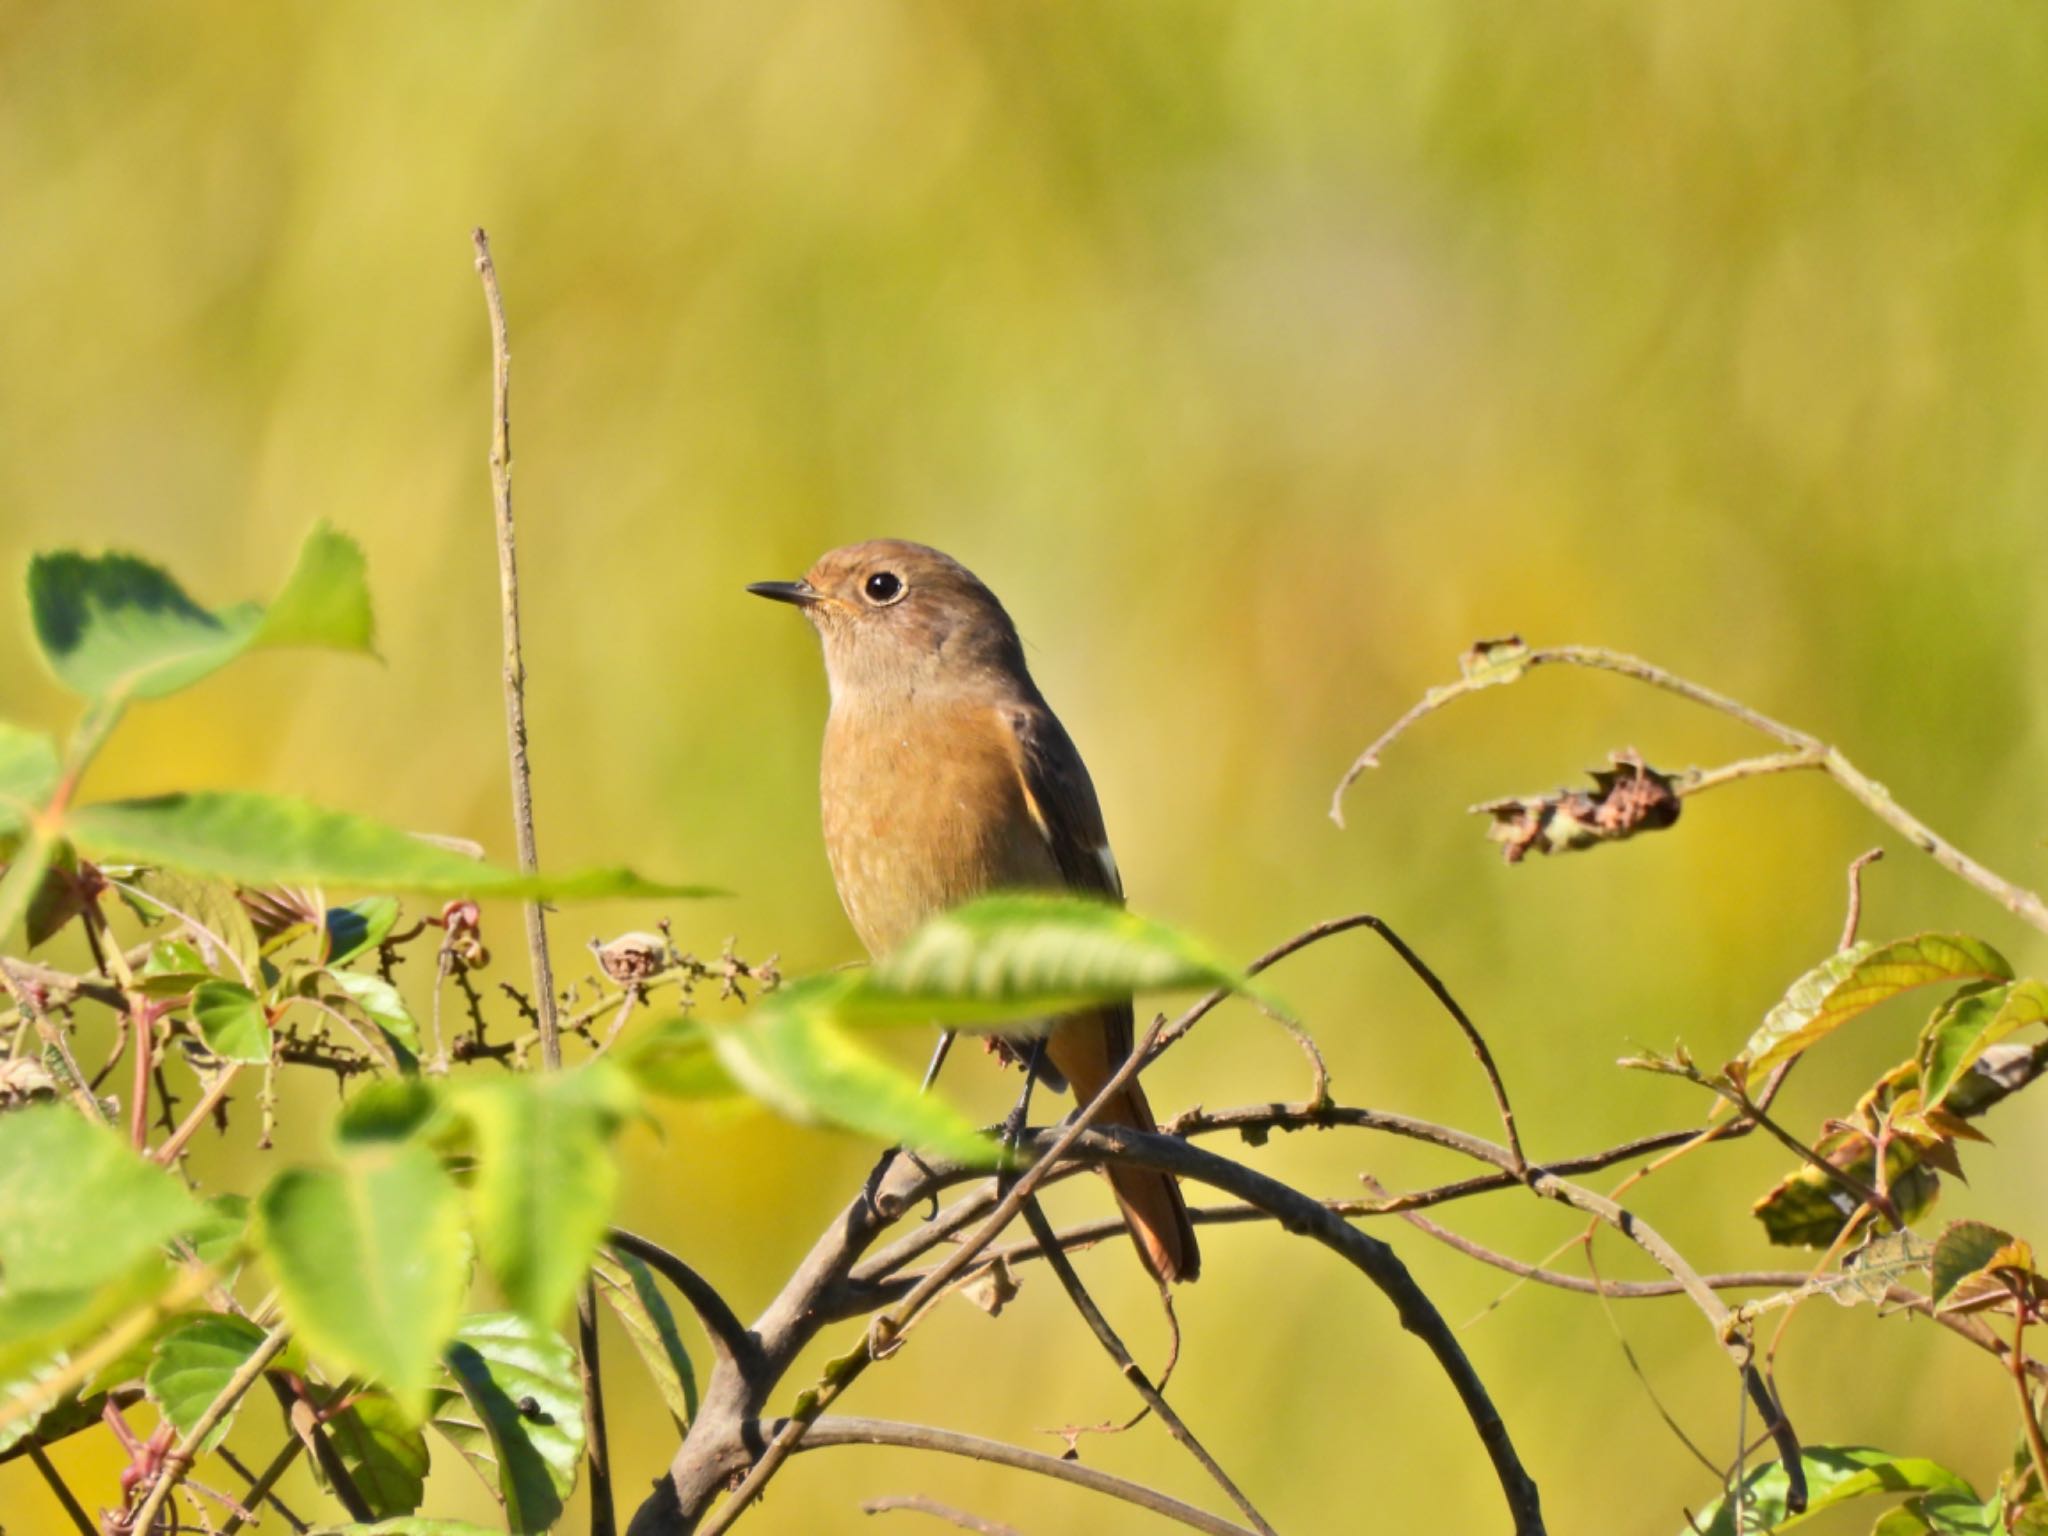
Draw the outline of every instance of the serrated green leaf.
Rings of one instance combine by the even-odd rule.
[[[1998,1501],[1983,1502],[1970,1495],[1954,1493],[1934,1493],[1912,1498],[1884,1516],[1873,1526],[1871,1536],[2007,1536]],[[2010,1536],[2024,1536],[2017,1526]]]
[[[162,697],[198,681],[253,646],[311,646],[364,651],[370,648],[369,599],[363,583],[361,558],[352,541],[322,523],[308,535],[283,595],[269,616],[260,604],[243,603],[215,611],[199,606],[164,569],[127,554],[88,556],[69,551],[39,555],[31,562],[28,583],[33,628],[45,658],[60,681],[90,699],[115,701]]]
[[[412,1514],[421,1503],[431,1458],[422,1427],[408,1420],[393,1398],[381,1393],[356,1394],[347,1408],[327,1421],[327,1431],[354,1484],[379,1519]],[[347,1527],[352,1530],[390,1530],[420,1522],[395,1522],[389,1525]]]
[[[692,1017],[670,1017],[637,1032],[621,1056],[622,1064],[644,1092],[664,1097],[683,1099],[723,1099],[744,1092],[717,1056],[710,1031]]]
[[[414,1142],[397,1142],[355,1150],[338,1169],[296,1168],[276,1176],[258,1199],[258,1243],[276,1279],[286,1316],[317,1357],[383,1384],[406,1411],[417,1419],[437,1372],[439,1353],[455,1329],[468,1279],[459,1190],[432,1152]]]
[[[0,721],[0,837],[12,835],[27,826],[46,806],[61,774],[57,743],[47,735]]]
[[[199,984],[193,991],[192,1006],[193,1018],[208,1049],[226,1060],[260,1064],[270,1061],[273,1034],[264,1005],[247,987],[235,982],[211,979]]]
[[[1083,897],[1018,893],[983,897],[932,919],[845,990],[838,1013],[846,1022],[915,1022],[970,1026],[1051,1017],[1091,1004],[1122,999],[1139,992],[1196,988],[1250,989],[1244,976],[1184,933],[1111,903]]]
[[[447,1368],[460,1393],[441,1393],[436,1399],[431,1423],[457,1447],[504,1504],[511,1536],[546,1531],[559,1517],[575,1479],[585,1440],[581,1389],[573,1349],[564,1341],[511,1312],[467,1316],[447,1353]]]
[[[157,1340],[144,1380],[146,1391],[181,1437],[190,1431],[264,1340],[265,1331],[243,1318],[225,1314],[210,1314],[181,1321]],[[211,1449],[226,1435],[234,1416],[232,1410],[210,1433],[201,1449]]]
[[[1976,1498],[1967,1481],[1931,1460],[1899,1456],[1869,1447],[1806,1446],[1801,1459],[1808,1487],[1808,1506],[1803,1514],[1790,1514],[1784,1506],[1789,1484],[1783,1465],[1773,1462],[1759,1468],[1743,1480],[1740,1491],[1744,1505],[1742,1529],[1748,1532],[1786,1531],[1846,1501],[1872,1494],[1927,1492]],[[1697,1516],[1696,1528],[1701,1536],[1734,1536],[1738,1525],[1734,1506],[1718,1499]]]
[[[725,1069],[750,1095],[793,1120],[851,1130],[897,1144],[934,1150],[969,1161],[994,1163],[1000,1149],[939,1095],[920,1092],[918,1083],[868,1050],[836,1023],[836,1009],[850,982],[845,978],[829,977],[785,987],[759,1000],[741,1022],[712,1030],[712,1045]]]
[[[569,1304],[608,1225],[618,1192],[619,1171],[609,1143],[633,1103],[632,1089],[622,1073],[600,1061],[571,1071],[503,1077],[466,1087],[455,1102],[472,1127],[477,1160],[469,1195],[480,1256],[513,1307],[536,1325],[551,1326]]]
[[[394,928],[399,912],[399,903],[390,896],[374,896],[328,910],[324,916],[327,950],[326,965],[339,968],[358,955],[380,944]]]
[[[696,1415],[697,1391],[694,1371],[672,1310],[652,1271],[639,1258],[620,1250],[608,1248],[601,1251],[592,1265],[598,1292],[613,1309],[668,1408],[678,1433],[685,1431]]]
[[[626,869],[595,869],[563,875],[526,876],[467,858],[447,848],[361,816],[324,809],[292,797],[246,792],[219,791],[97,803],[74,810],[67,823],[74,840],[96,858],[160,864],[251,884],[303,883],[452,895],[568,900],[607,897],[695,897],[720,894],[707,888],[651,882]]]
[[[379,976],[363,972],[330,970],[323,973],[325,982],[340,992],[370,1021],[410,1052],[416,1053],[421,1045],[419,1028],[396,987]]]
[[[1924,1109],[1938,1107],[1948,1100],[1961,1078],[1988,1048],[2021,1029],[2048,1021],[2048,985],[2038,980],[2028,980],[1974,990],[1954,998],[1935,1014],[1923,1032],[1918,1053]]]
[[[2011,965],[1992,947],[1967,935],[1929,933],[1880,945],[1860,944],[1838,953],[1800,977],[1771,1011],[1735,1061],[1755,1077],[1796,1056],[1850,1018],[1911,988],[1939,982],[1978,979],[2011,980]]]
[[[139,1156],[108,1127],[88,1122],[68,1105],[45,1103],[0,1116],[0,1280],[7,1294],[85,1289],[123,1274],[173,1237],[199,1226],[205,1213],[174,1176]]]

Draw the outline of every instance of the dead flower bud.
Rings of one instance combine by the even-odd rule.
[[[668,963],[668,945],[662,937],[644,932],[630,932],[603,943],[592,940],[591,948],[601,969],[612,980],[623,985],[644,980],[664,970]]]
[[[1019,1293],[1020,1285],[1006,1260],[999,1257],[984,1268],[976,1277],[961,1286],[961,1293],[971,1302],[992,1317],[999,1316],[1006,1305]]]
[[[1639,832],[1663,830],[1675,824],[1683,807],[1672,777],[1648,766],[1632,748],[1613,754],[1610,769],[1593,771],[1594,790],[1562,790],[1547,796],[1509,798],[1474,806],[1474,813],[1493,817],[1488,836],[1503,845],[1504,860],[1517,864],[1531,851],[1545,854],[1580,850],[1600,843],[1621,841]]]

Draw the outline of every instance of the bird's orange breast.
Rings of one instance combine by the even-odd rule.
[[[836,704],[825,734],[821,779],[824,838],[840,897],[854,928],[871,954],[882,955],[935,913],[995,888],[1060,885],[1054,858],[1028,808],[1012,745],[998,711],[984,704],[914,702],[886,711]]]

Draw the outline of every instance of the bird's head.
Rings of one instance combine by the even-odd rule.
[[[974,686],[988,680],[1029,680],[1014,623],[991,591],[965,567],[938,550],[913,542],[885,539],[845,546],[822,555],[800,581],[754,583],[747,591],[797,606],[820,635],[834,698]]]

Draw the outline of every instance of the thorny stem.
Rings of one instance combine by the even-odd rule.
[[[1632,656],[1601,647],[1561,646],[1530,651],[1521,663],[1525,670],[1556,663],[1612,672],[1671,693],[1728,716],[1793,750],[1776,759],[1756,760],[1747,774],[1811,766],[1821,771],[1901,837],[2036,929],[2048,934],[2048,903],[2037,893],[2008,881],[1949,843],[1893,799],[1888,789],[1862,772],[1837,749],[1807,733],[1785,725],[1729,697]],[[1367,769],[1378,766],[1380,753],[1421,718],[1482,687],[1505,679],[1483,675],[1434,688],[1377,738],[1351,765],[1333,793],[1330,815],[1341,828],[1343,794]]]

